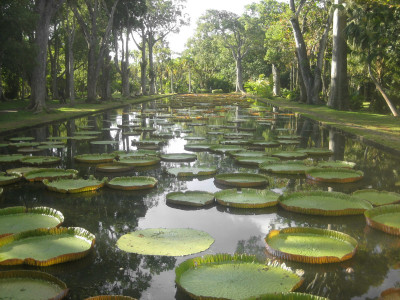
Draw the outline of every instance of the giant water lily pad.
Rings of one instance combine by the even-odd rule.
[[[59,227],[64,220],[64,217],[62,213],[58,211],[51,208],[45,207],[40,207],[28,208],[21,206],[11,207],[0,209],[0,237],[7,235],[40,228],[44,228]]]
[[[276,141],[267,141],[263,140],[257,141],[253,140],[255,141],[251,141],[251,143],[252,147],[257,148],[270,148],[279,147],[280,145],[280,143]]]
[[[119,151],[115,151],[114,154],[116,154],[118,158],[118,159],[133,158],[145,158],[158,157],[159,155],[160,154],[156,151],[152,150],[139,149],[131,152]]]
[[[88,163],[103,163],[114,162],[112,161],[116,158],[116,154],[110,154],[105,153],[101,154],[83,154],[74,156],[74,159],[79,162]]]
[[[318,167],[321,168],[345,168],[352,169],[355,167],[356,163],[353,162],[336,160],[337,161],[322,161],[318,163]]]
[[[184,145],[184,149],[188,151],[204,151],[211,150],[209,149],[213,146],[215,146],[215,144],[205,143],[198,143],[194,144],[188,144]]]
[[[341,183],[348,183],[355,182],[360,180],[364,177],[364,173],[362,171],[358,171],[350,169],[340,168],[314,168],[306,171],[306,177],[310,179],[318,182]]]
[[[333,151],[329,149],[323,148],[308,148],[304,149],[298,149],[297,151],[306,153],[307,154],[311,156],[319,156],[332,155],[333,153]]]
[[[355,215],[364,213],[368,209],[372,208],[372,205],[366,201],[358,199],[347,194],[336,192],[314,191],[309,191],[305,192],[295,192],[280,197],[279,202],[280,206],[287,210],[300,213],[316,215],[334,216],[345,215]]]
[[[10,141],[17,142],[28,141],[32,141],[36,139],[33,137],[13,137],[9,139]]]
[[[25,157],[25,155],[21,154],[12,154],[10,155],[0,155],[0,163],[6,163],[17,162],[21,159]]]
[[[76,132],[73,134],[77,135],[84,136],[96,135],[99,135],[103,132],[99,131],[93,131],[86,130],[82,131]]]
[[[39,145],[41,143],[37,142],[19,142],[17,143],[10,143],[9,146],[18,148],[22,148],[35,147]]]
[[[373,189],[362,189],[364,190],[359,190],[355,191],[352,195],[357,198],[365,200],[369,202],[374,206],[378,206],[390,204],[394,204],[400,202],[400,194],[398,193],[391,192],[385,191],[380,191]]]
[[[288,292],[288,293],[268,294],[264,296],[258,297],[257,296],[257,300],[328,300],[328,298],[317,296],[310,294],[295,292]]]
[[[134,168],[131,166],[122,164],[118,162],[113,162],[115,163],[111,163],[96,165],[96,171],[102,172],[113,173],[117,173],[126,172],[131,170]]]
[[[268,184],[268,177],[261,174],[241,173],[226,173],[224,174],[220,174],[215,176],[215,182],[221,184],[230,186],[241,187],[249,187],[264,186]]]
[[[308,155],[305,153],[293,151],[283,151],[279,152],[276,152],[271,155],[282,159],[303,159],[307,158]]]
[[[366,219],[367,224],[372,227],[390,234],[396,235],[400,235],[400,205],[385,205],[371,209],[364,212]]]
[[[170,204],[176,204],[181,205],[194,206],[199,207],[208,205],[214,202],[214,194],[208,192],[200,191],[187,191],[185,192],[172,192],[167,194],[166,197],[166,202]]]
[[[162,228],[151,228],[128,233],[119,238],[117,242],[117,247],[124,251],[146,255],[180,256],[188,255],[204,251],[208,249],[214,241],[214,240],[208,233],[201,231],[188,228],[172,228],[168,229]]]
[[[25,264],[37,266],[47,266],[66,262],[79,259],[87,255],[94,245],[95,239],[94,235],[82,228],[74,227],[69,228],[56,228],[44,229],[44,228],[22,232],[0,238],[0,265],[16,265]]]
[[[3,172],[0,172],[0,186],[2,186],[18,182],[22,178],[21,175],[17,174],[7,174]]]
[[[95,140],[97,137],[94,135],[90,135],[86,136],[82,135],[76,135],[78,136],[69,137],[70,140],[81,141]]]
[[[294,227],[277,230],[271,230],[265,239],[267,251],[273,255],[280,258],[296,261],[316,264],[341,262],[349,259],[353,257],[357,248],[357,241],[348,235],[337,231],[316,228]]]
[[[257,262],[254,256],[242,255],[217,254],[198,257],[184,261],[175,270],[176,276],[175,280],[179,287],[195,299],[257,299],[268,294],[273,294],[292,291],[298,288],[303,282],[303,278],[288,268],[277,264],[269,263],[267,265]]]
[[[43,168],[35,167],[18,167],[20,168],[16,168],[8,169],[6,170],[6,174],[15,174],[24,176],[27,173],[31,171],[35,171],[40,170]]]
[[[69,169],[65,170],[66,169],[50,168],[42,168],[40,169],[39,169],[27,172],[23,175],[26,180],[33,182],[33,181],[52,180],[63,178],[74,178],[78,175],[78,171],[73,169]]]
[[[133,166],[131,167],[148,166],[155,165],[159,163],[160,163],[160,158],[153,156],[145,156],[143,157],[127,157],[121,158],[119,162],[124,165]]]
[[[278,201],[279,194],[273,192],[268,190],[261,190],[246,188],[244,188],[240,191],[233,189],[223,190],[215,193],[215,198],[218,203],[222,205],[227,206],[241,208],[261,208],[273,206],[277,205]]]
[[[107,179],[99,180],[91,176],[87,179],[60,179],[52,181],[51,182],[47,180],[43,180],[43,182],[49,190],[61,193],[78,193],[96,190],[104,186]]]
[[[100,296],[95,296],[87,298],[84,299],[86,300],[136,300],[138,299],[129,296],[117,295],[98,295]]]
[[[139,190],[152,188],[156,185],[158,181],[153,177],[143,176],[134,176],[130,177],[118,177],[114,178],[105,184],[109,187],[114,189],[125,190]]]
[[[197,159],[197,155],[196,154],[184,153],[171,153],[169,154],[164,154],[160,156],[162,161],[173,162],[191,162],[196,160]]]
[[[251,151],[245,150],[247,151],[236,151],[231,154],[234,158],[248,158],[265,156],[268,157],[272,157],[267,152],[261,151]],[[272,158],[275,160],[280,160],[277,158]]]
[[[49,165],[59,163],[61,160],[61,158],[52,156],[26,156],[22,158],[21,159],[20,161],[25,164],[32,165]]]
[[[4,271],[0,272],[0,281],[1,299],[28,300],[33,299],[38,300],[59,299],[63,299],[69,291],[65,283],[53,276],[47,273],[37,271],[23,270],[14,270],[10,271]]]
[[[263,163],[270,163],[279,161],[280,159],[275,157],[267,156],[260,156],[258,157],[254,156],[252,157],[238,157],[234,160],[240,164],[254,165],[258,165],[257,166]]]
[[[183,167],[171,168],[167,169],[167,172],[172,175],[179,176],[177,177],[194,176],[206,176],[216,174],[217,170],[216,168],[212,167],[199,166],[197,167]]]
[[[114,145],[119,144],[119,141],[91,141],[90,143],[93,145]]]
[[[236,151],[241,151],[245,149],[244,147],[237,145],[217,145],[210,147],[210,150],[219,153],[224,153]]]
[[[299,161],[295,160],[296,161],[267,162],[265,162],[259,165],[260,169],[264,170],[268,172],[280,174],[305,174],[305,171],[310,170],[308,169],[313,168],[310,165],[303,161]]]

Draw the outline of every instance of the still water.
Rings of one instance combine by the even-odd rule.
[[[185,139],[189,137],[204,137],[206,142],[216,142],[222,140],[222,134],[209,134],[216,131],[231,132],[242,132],[237,128],[247,128],[253,139],[271,140],[282,135],[294,134],[302,136],[298,145],[279,146],[278,150],[313,147],[328,148],[334,151],[333,156],[313,159],[334,159],[351,161],[357,164],[356,168],[365,172],[364,179],[354,184],[317,184],[307,181],[304,176],[270,176],[270,188],[279,193],[304,189],[320,189],[351,193],[358,189],[370,188],[400,192],[400,162],[398,158],[348,138],[332,130],[328,130],[308,120],[289,114],[272,114],[272,108],[250,101],[244,101],[245,105],[237,105],[238,99],[215,98],[216,106],[210,104],[210,99],[179,96],[45,126],[0,137],[2,143],[15,136],[32,136],[38,141],[46,141],[49,136],[74,136],[77,131],[102,131],[97,140],[118,142],[111,145],[94,145],[87,141],[67,140],[63,148],[45,150],[34,155],[58,155],[62,160],[58,167],[78,169],[82,178],[93,174],[96,178],[137,175],[154,177],[159,181],[155,188],[144,191],[117,191],[105,187],[95,192],[66,195],[46,190],[42,183],[32,183],[22,182],[4,187],[4,192],[0,199],[0,208],[23,205],[28,207],[47,206],[61,211],[65,217],[64,226],[83,227],[96,236],[95,248],[90,255],[78,261],[40,268],[26,266],[0,267],[0,271],[14,269],[36,269],[47,272],[64,281],[70,289],[67,299],[79,299],[102,294],[119,294],[142,299],[190,299],[176,288],[174,268],[186,259],[205,254],[228,253],[241,253],[254,254],[260,259],[266,259],[264,238],[271,229],[299,226],[307,226],[337,230],[348,234],[358,240],[360,248],[353,259],[337,264],[311,265],[302,263],[286,262],[289,267],[305,270],[305,281],[298,291],[335,299],[377,299],[383,290],[400,286],[400,237],[392,236],[368,227],[363,216],[329,217],[302,215],[286,211],[278,207],[263,209],[236,209],[224,207],[216,204],[202,209],[166,205],[166,194],[175,191],[199,190],[213,192],[230,187],[216,186],[212,177],[179,179],[165,172],[169,167],[206,165],[217,167],[219,173],[234,172],[261,173],[257,167],[238,165],[230,156],[209,152],[197,152],[198,160],[190,163],[162,162],[158,165],[145,168],[138,168],[124,174],[102,173],[96,171],[95,165],[77,163],[73,158],[77,154],[110,152],[118,150],[135,151],[132,141],[145,138],[148,133],[137,136],[129,136],[122,134],[130,128],[122,125],[139,124],[143,127],[154,127],[157,133],[173,134],[160,149],[162,153],[184,153],[184,144],[197,142]],[[136,229],[157,228],[192,228],[207,232],[216,240],[208,250],[199,254],[182,257],[146,256],[122,252],[116,246],[116,241],[123,235]],[[17,164],[1,164],[0,171],[21,166]],[[5,147],[0,149],[0,153],[16,153],[16,149]],[[192,118],[193,122],[181,122],[176,115]]]

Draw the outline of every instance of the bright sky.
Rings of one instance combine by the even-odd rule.
[[[170,47],[173,52],[182,52],[185,48],[185,44],[190,37],[194,34],[196,28],[196,24],[199,17],[203,15],[206,11],[208,9],[225,10],[233,12],[240,15],[244,12],[246,5],[256,2],[260,2],[257,0],[186,0],[186,9],[183,11],[190,16],[190,25],[181,28],[180,33],[176,34],[170,34],[168,38]]]

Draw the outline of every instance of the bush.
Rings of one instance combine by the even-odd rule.
[[[214,94],[219,93],[223,93],[225,92],[221,89],[216,89],[212,90],[213,95]]]
[[[200,88],[195,91],[198,93],[208,93],[211,92],[207,89],[204,89]]]
[[[353,111],[358,111],[362,109],[363,107],[364,97],[359,94],[354,94],[349,97],[349,108]]]
[[[259,79],[255,81],[251,80],[247,81],[244,86],[247,92],[253,95],[256,95],[265,98],[272,98],[273,94],[272,92],[272,88],[270,86],[268,81],[264,79],[264,75],[260,75]]]
[[[291,91],[285,88],[281,89],[282,97],[287,99],[288,100],[293,101],[299,98],[299,92],[296,90]]]
[[[228,92],[232,91],[233,87],[230,81],[227,80],[223,78],[213,77],[212,77],[206,81],[206,87],[209,87],[210,89],[211,90],[222,89],[224,93],[228,93]]]

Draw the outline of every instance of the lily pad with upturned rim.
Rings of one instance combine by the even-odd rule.
[[[308,155],[305,153],[293,151],[280,151],[282,152],[278,152],[272,153],[272,156],[277,157],[283,159],[303,159],[307,158]]]
[[[145,166],[150,166],[155,165],[160,163],[160,158],[153,156],[149,156],[145,157],[126,157],[119,160],[119,163],[130,166],[134,167]]]
[[[164,154],[160,155],[162,161],[171,162],[191,162],[197,160],[197,156],[196,154],[184,153],[171,153],[167,154]]]
[[[387,233],[400,236],[400,204],[395,204],[393,205],[386,205],[378,207],[365,211],[364,213],[366,221],[369,226]]]
[[[21,168],[16,168],[8,169],[6,170],[6,174],[16,174],[24,176],[27,173],[31,171],[35,171],[40,170],[43,168],[35,167],[19,167]]]
[[[353,257],[356,252],[358,244],[356,240],[349,235],[336,231],[316,228],[302,227],[292,227],[279,230],[271,230],[265,239],[267,251],[278,258],[313,264],[334,263],[345,261]]]
[[[110,154],[105,153],[101,154],[83,154],[74,156],[74,159],[79,162],[86,163],[103,163],[114,162],[112,161],[116,158],[116,154]]]
[[[217,169],[212,167],[200,166],[196,166],[198,167],[186,167],[168,168],[167,171],[169,174],[174,175],[179,177],[198,176],[204,176],[213,175],[217,173]]]
[[[77,135],[84,136],[99,135],[102,134],[102,131],[93,131],[85,130],[83,131],[78,131],[73,134]]]
[[[184,149],[188,151],[206,151],[210,150],[211,147],[216,145],[217,144],[203,143],[194,143],[192,144],[188,144],[184,145]]]
[[[298,149],[297,151],[306,153],[307,154],[311,156],[321,156],[332,155],[333,153],[333,151],[329,149],[325,148],[308,148],[304,149]]]
[[[90,143],[93,145],[114,145],[119,144],[119,141],[91,141]]]
[[[8,163],[17,162],[21,159],[25,157],[25,155],[21,154],[12,154],[10,155],[0,155],[0,163]]]
[[[267,156],[254,157],[256,156],[252,157],[239,157],[235,158],[235,161],[239,163],[239,164],[254,165],[258,166],[263,163],[270,163],[277,162],[281,159],[275,157]]]
[[[33,137],[13,137],[9,139],[10,141],[17,142],[28,141],[32,141],[36,139]]]
[[[362,190],[358,190],[354,192],[353,192],[352,196],[356,197],[357,198],[365,200],[369,202],[374,206],[378,206],[392,204],[399,203],[400,201],[400,194],[393,192],[384,191],[380,191],[373,189],[364,189]]]
[[[134,168],[131,166],[122,164],[118,162],[116,162],[112,163],[102,164],[96,165],[96,171],[102,172],[113,173],[118,173],[130,171]]]
[[[59,299],[63,299],[67,295],[69,290],[65,283],[50,274],[38,271],[22,270],[14,270],[10,271],[0,271],[0,287],[2,299],[11,299],[26,300],[33,299],[38,300]]]
[[[364,174],[362,171],[358,171],[350,169],[338,168],[314,168],[306,171],[306,177],[314,181],[320,182],[337,183],[349,183],[358,181],[364,178]]]
[[[214,240],[209,234],[203,231],[187,228],[171,228],[167,229],[163,228],[150,228],[131,232],[120,237],[116,244],[118,248],[126,252],[135,253],[145,255],[179,256],[189,255],[207,250],[212,244]]]
[[[215,176],[214,181],[217,183],[229,186],[242,187],[251,187],[264,186],[268,184],[268,177],[264,175],[260,174],[244,173],[227,173],[223,174],[220,174]]]
[[[23,175],[26,180],[33,182],[33,181],[52,180],[63,178],[73,178],[77,176],[78,172],[78,171],[73,169],[69,169],[65,170],[66,169],[50,168],[39,168],[41,169],[34,170],[27,172]]]
[[[22,176],[18,174],[7,174],[3,172],[0,172],[0,186],[8,185],[11,184],[15,183],[21,180]]]
[[[223,190],[215,193],[215,198],[218,203],[225,206],[241,208],[260,208],[269,207],[277,205],[278,201],[279,194],[272,191],[266,190],[261,190],[246,188],[244,188],[240,191],[233,189]]]
[[[305,170],[306,171],[313,167],[309,165],[306,163],[307,162],[294,160],[294,161],[266,162],[259,164],[259,168],[268,172],[280,174],[305,174]]]
[[[113,189],[124,190],[136,190],[149,189],[155,187],[158,181],[153,177],[145,176],[134,176],[130,177],[118,177],[114,178],[105,184],[109,187]]]
[[[275,141],[267,141],[263,140],[259,141],[254,140],[250,142],[252,147],[261,148],[273,148],[278,147],[280,146],[279,142]]]
[[[9,207],[0,209],[0,237],[25,231],[30,230],[41,228],[46,228],[59,227],[64,220],[64,217],[62,213],[54,209],[47,207],[41,207],[27,208],[23,206],[17,206],[15,207]]]
[[[117,295],[98,295],[100,296],[95,296],[83,299],[86,300],[136,300],[138,299],[129,296]],[[312,300],[311,298],[310,300]]]
[[[26,156],[22,158],[21,159],[20,161],[25,164],[32,165],[49,165],[58,163],[62,160],[61,159],[60,157],[50,156]]]
[[[214,201],[214,194],[208,192],[200,191],[188,191],[184,192],[172,192],[167,194],[166,197],[166,202],[170,204],[174,204],[199,207],[208,205],[213,203]]]
[[[281,266],[277,263],[271,263],[265,264],[257,262],[255,256],[242,255],[216,254],[189,259],[181,263],[175,270],[176,277],[175,281],[181,289],[195,299],[241,299],[260,298],[267,295],[293,291],[302,285],[304,279],[302,277],[283,265]]]
[[[53,181],[43,180],[43,182],[49,190],[56,192],[63,193],[78,193],[90,191],[94,191],[104,186],[107,179],[106,177],[102,180],[98,180],[92,176],[87,179],[58,179]]]
[[[321,168],[344,168],[353,169],[356,165],[357,164],[353,162],[336,160],[337,161],[321,161],[318,163],[318,167]]]
[[[307,192],[298,192],[290,193],[279,198],[279,205],[286,210],[306,214],[330,216],[355,215],[363,214],[367,210],[372,208],[372,205],[366,201],[358,199],[349,195],[343,193],[337,192],[313,191],[309,191]]]
[[[224,154],[228,152],[236,151],[240,151],[245,150],[245,148],[241,146],[237,145],[217,145],[210,147],[210,149],[211,151]]]

